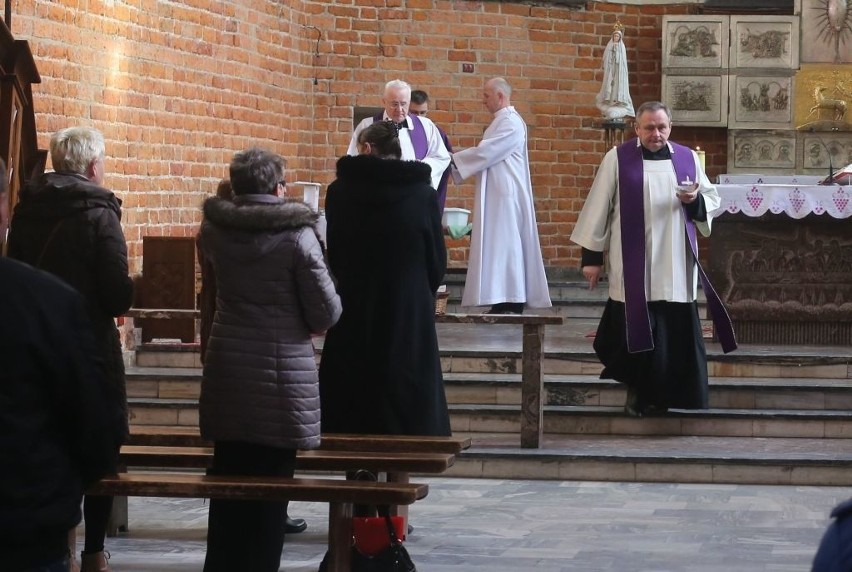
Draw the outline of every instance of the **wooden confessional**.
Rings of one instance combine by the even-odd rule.
[[[31,177],[39,177],[44,171],[48,151],[38,149],[36,128],[31,85],[41,81],[27,40],[15,40],[6,24],[0,20],[0,156],[7,166],[6,179],[8,185],[6,193],[0,193],[0,254],[5,254],[6,239],[10,217],[20,190]]]

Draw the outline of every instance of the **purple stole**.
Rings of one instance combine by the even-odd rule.
[[[645,289],[645,265],[644,174],[642,149],[634,138],[617,147],[622,254],[624,270],[625,307],[628,351],[632,353],[649,351],[654,349]],[[694,223],[685,208],[682,204],[686,232],[714,325],[724,353],[729,353],[737,348],[733,327],[728,313],[701,266],[698,257],[697,237]],[[696,180],[695,164],[691,151],[686,147],[669,141],[672,149],[671,157],[677,181]]]
[[[423,160],[427,155],[429,146],[427,137],[422,123],[416,115],[409,116],[410,117],[414,126],[410,133],[410,136],[416,159],[419,160]],[[381,113],[373,117],[373,122],[383,121],[384,113]]]

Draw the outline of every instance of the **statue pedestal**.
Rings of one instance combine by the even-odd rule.
[[[605,135],[605,142],[607,149],[619,145],[624,142],[624,133],[625,129],[633,125],[633,118],[627,118],[623,119],[602,119],[599,126],[604,129]]]

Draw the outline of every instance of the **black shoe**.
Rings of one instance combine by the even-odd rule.
[[[627,415],[633,417],[643,417],[643,409],[639,405],[639,400],[638,391],[633,386],[628,386],[626,400],[624,410]]]
[[[287,516],[285,527],[285,533],[290,534],[295,534],[303,532],[307,529],[307,522],[303,519],[294,519]]]
[[[525,303],[495,303],[489,310],[484,313],[488,314],[523,314]]]

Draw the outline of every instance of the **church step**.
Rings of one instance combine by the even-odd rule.
[[[843,347],[771,346],[744,345],[734,353],[724,355],[715,346],[708,347],[708,373],[711,378],[728,377],[852,379],[852,371],[848,349]],[[500,326],[485,326],[485,330],[471,327],[470,345],[459,347],[458,343],[444,345],[440,351],[442,368],[445,373],[480,373],[515,374],[521,371],[520,335],[511,334],[506,340],[506,330],[499,331]],[[563,341],[555,335],[545,339],[544,373],[552,375],[599,375],[601,366],[591,347],[591,340],[578,343],[576,339]],[[142,367],[193,368],[201,367],[197,344],[144,344],[136,349],[136,365]],[[318,358],[323,340],[317,338]]]
[[[657,437],[653,436],[545,435],[540,449],[519,449],[514,436],[508,434],[466,433],[458,432],[457,436],[472,436],[473,446],[458,457],[447,475],[472,478],[496,478],[643,482],[752,484],[818,486],[852,486],[852,439],[838,439],[669,436]]]
[[[711,378],[709,392],[711,408],[757,409],[852,410],[852,381],[844,380],[795,378],[785,379],[763,378]],[[444,377],[447,399],[450,404],[520,405],[520,374],[446,373]],[[200,392],[201,370],[196,368],[146,368],[134,367],[127,370],[127,391],[129,398],[198,399]],[[601,380],[591,375],[547,375],[545,379],[546,405],[563,405],[622,406],[625,399],[624,385],[608,380]]]
[[[544,413],[544,432],[558,434],[638,435],[760,437],[793,437],[839,439],[852,438],[852,412],[831,410],[784,410],[714,409],[695,411],[674,410],[663,416],[643,418],[627,417],[620,406],[546,406]],[[453,432],[504,433],[519,434],[520,420],[519,407],[512,405],[466,405],[454,404],[449,406]],[[128,398],[131,423],[139,425],[198,425],[198,403],[196,399]]]
[[[642,418],[627,417],[620,406],[546,406],[544,412],[544,433],[570,434],[626,435],[762,437],[798,437],[835,439],[852,438],[852,412],[831,410],[771,410],[767,411],[743,409],[673,410],[662,416]],[[521,414],[516,406],[450,405],[453,432],[501,432],[518,434]]]

